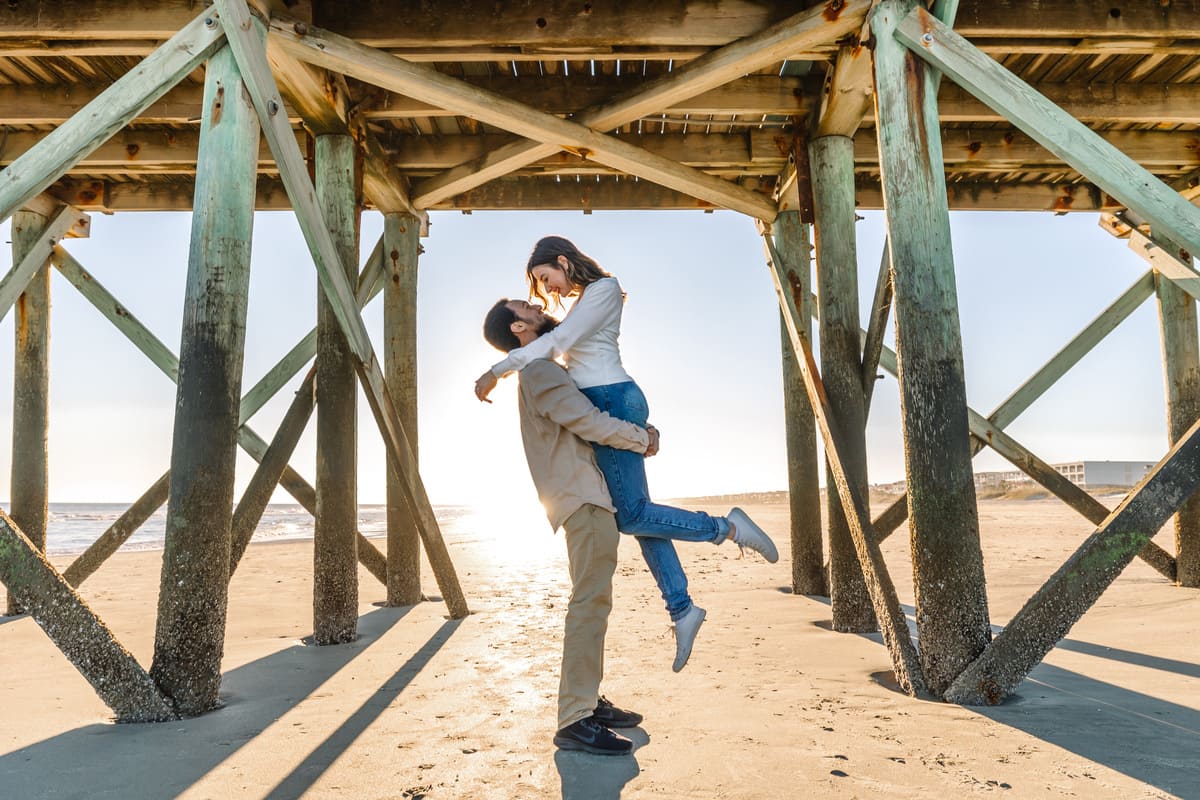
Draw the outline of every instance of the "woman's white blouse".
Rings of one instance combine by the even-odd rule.
[[[612,384],[632,380],[622,366],[618,344],[624,299],[622,290],[616,278],[601,278],[588,285],[557,327],[525,346],[510,351],[507,357],[492,367],[493,374],[500,377],[521,369],[534,359],[564,356],[567,370],[575,384],[580,388]]]

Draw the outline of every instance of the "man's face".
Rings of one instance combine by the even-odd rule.
[[[525,323],[534,332],[539,336],[552,330],[559,322],[555,319],[545,314],[541,305],[520,300],[509,301],[507,306],[514,314],[518,320]]]

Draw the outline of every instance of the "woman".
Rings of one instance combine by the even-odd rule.
[[[526,266],[531,298],[560,306],[562,298],[577,298],[558,326],[528,345],[513,350],[476,381],[476,396],[484,402],[499,379],[539,358],[564,357],[568,373],[583,393],[600,409],[618,418],[648,429],[648,406],[642,391],[622,367],[618,343],[624,296],[618,281],[564,237],[547,236],[537,242]],[[733,508],[725,518],[654,503],[649,498],[643,454],[592,444],[612,498],[619,530],[637,537],[645,559],[660,589],[675,627],[677,650],[673,668],[678,673],[687,662],[696,634],[707,613],[691,601],[684,572],[671,540],[719,543],[729,540],[762,554],[770,563],[778,560],[777,549],[769,537],[739,508]]]

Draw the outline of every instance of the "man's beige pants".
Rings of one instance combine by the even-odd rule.
[[[559,694],[558,725],[560,729],[592,714],[596,706],[603,672],[605,639],[609,615],[612,607],[612,581],[617,561],[619,535],[613,512],[586,503],[564,523],[572,590],[566,616]]]

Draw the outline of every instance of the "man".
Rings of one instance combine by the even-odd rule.
[[[576,387],[560,364],[543,358],[527,364],[519,373],[519,410],[522,438],[531,475],[552,527],[565,531],[572,589],[566,617],[559,693],[558,728],[553,740],[559,748],[609,755],[631,753],[632,742],[611,729],[639,726],[643,716],[617,708],[599,695],[608,617],[612,607],[612,580],[616,565],[619,536],[608,488],[597,466],[589,440],[650,455],[658,451],[658,431],[621,421],[599,410]],[[505,352],[527,344],[558,324],[539,307],[523,301],[502,299],[489,311],[484,324],[485,340]]]

